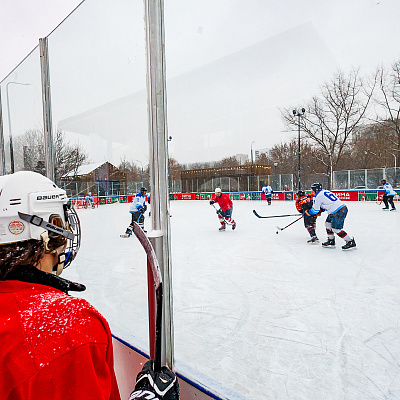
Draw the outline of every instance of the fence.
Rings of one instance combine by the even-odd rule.
[[[109,181],[95,181],[83,182],[77,181],[69,182],[65,182],[57,182],[58,186],[66,190],[68,197],[74,197],[87,194],[90,192],[94,195],[103,196],[122,196],[135,194],[140,192],[141,187],[146,186],[146,182],[131,182]]]
[[[367,169],[355,170],[333,171],[333,189],[337,190],[348,189],[376,189],[382,186],[380,180],[385,179],[392,184],[393,187],[399,187],[398,179],[399,175],[399,168],[380,168],[378,169]]]

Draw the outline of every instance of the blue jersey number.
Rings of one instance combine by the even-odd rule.
[[[339,199],[331,192],[324,192],[324,194],[327,198],[333,202]]]

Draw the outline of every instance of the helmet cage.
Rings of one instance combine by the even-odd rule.
[[[66,228],[73,233],[74,237],[67,242],[67,247],[65,251],[66,257],[64,263],[64,269],[69,266],[76,256],[79,250],[81,242],[81,231],[80,222],[77,214],[74,208],[68,204],[63,205],[66,224]]]
[[[45,222],[42,218],[35,215],[31,215],[18,212],[20,218],[36,226],[39,226],[45,229],[48,233],[49,238],[61,235],[67,238],[67,245],[65,251],[64,269],[69,266],[76,256],[80,247],[81,237],[80,221],[74,208],[67,204],[63,205],[65,225],[60,215],[56,214],[51,214],[49,217],[49,222]]]

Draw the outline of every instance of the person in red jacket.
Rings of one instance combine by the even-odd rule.
[[[220,207],[217,211],[217,213],[221,226],[218,231],[225,231],[226,227],[226,223],[231,224],[232,226],[232,230],[235,230],[236,226],[236,222],[232,218],[233,207],[233,203],[230,198],[228,194],[222,192],[220,188],[215,188],[215,197],[210,201],[210,205],[215,205],[213,204],[218,203]]]
[[[66,193],[47,178],[37,173],[26,171],[0,177],[0,289],[0,399],[5,400],[89,400],[121,400],[114,371],[112,338],[109,326],[104,317],[85,300],[69,296],[70,291],[84,291],[86,286],[59,277],[62,270],[74,260],[80,245],[80,222],[74,210],[68,206]],[[159,373],[154,372],[150,360],[138,375],[136,387],[130,398],[179,399],[179,389],[175,375],[166,367]]]

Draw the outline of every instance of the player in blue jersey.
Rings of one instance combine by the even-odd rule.
[[[327,211],[328,215],[325,224],[328,237],[327,241],[321,244],[324,248],[335,248],[335,233],[340,237],[345,240],[346,244],[342,246],[342,250],[348,250],[356,247],[355,240],[348,235],[343,229],[344,223],[348,210],[345,204],[330,191],[326,190],[322,190],[322,185],[319,183],[315,183],[310,186],[314,193],[313,200],[313,205],[311,209],[304,212],[304,214],[310,216],[318,214],[320,212]]]
[[[384,179],[383,178],[381,182],[385,191],[382,201],[384,202],[385,206],[382,210],[389,210],[389,202],[391,206],[390,212],[391,211],[395,211],[396,209],[395,205],[393,200],[396,193],[390,183],[389,183]]]
[[[131,236],[133,229],[133,222],[137,222],[144,231],[144,218],[145,220],[144,214],[147,209],[147,204],[146,206],[147,198],[147,189],[144,187],[142,187],[140,193],[136,194],[136,195],[133,199],[132,203],[131,203],[129,212],[130,212],[132,218],[131,223],[126,230],[125,234],[119,236],[123,237],[127,237]]]
[[[89,193],[85,196],[85,208],[88,208],[89,206],[93,208],[94,208],[94,198],[91,192],[87,192]]]

